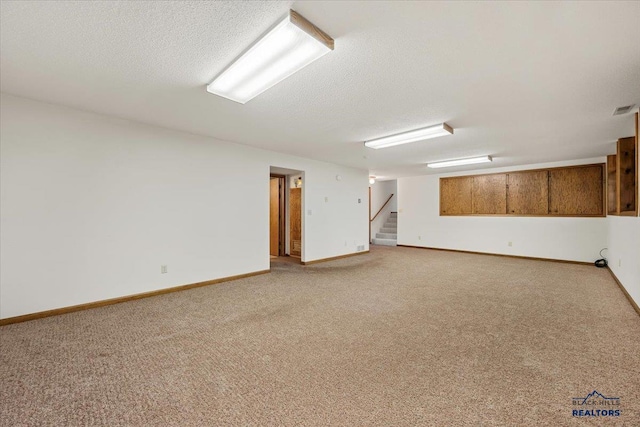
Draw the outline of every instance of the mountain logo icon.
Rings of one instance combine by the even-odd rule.
[[[618,397],[607,397],[602,394],[596,390],[595,389],[585,397],[581,397],[573,398],[573,400],[581,402],[578,404],[583,405],[591,399],[601,399],[605,401],[617,401],[621,399]]]

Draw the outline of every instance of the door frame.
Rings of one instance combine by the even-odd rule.
[[[278,231],[279,237],[278,256],[286,256],[286,233],[285,235],[286,227],[286,205],[285,200],[286,180],[286,176],[284,175],[270,173],[270,179],[274,178],[278,178],[279,188],[278,194],[279,210]]]

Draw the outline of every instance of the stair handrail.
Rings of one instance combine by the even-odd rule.
[[[393,193],[392,193],[383,205],[374,216],[374,217],[370,219],[370,222],[374,221],[375,219],[381,212],[384,208],[389,202],[394,195]]]

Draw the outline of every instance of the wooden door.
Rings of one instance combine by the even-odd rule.
[[[466,215],[472,213],[472,177],[456,177],[452,178],[440,178],[440,215]]]
[[[289,203],[290,229],[290,252],[291,256],[301,257],[301,241],[302,237],[301,232],[301,188],[293,188],[290,190]]]
[[[602,164],[595,165],[550,169],[549,174],[549,210],[551,215],[605,216],[604,187],[604,169]]]
[[[508,214],[519,215],[547,215],[549,210],[548,189],[548,170],[535,170],[533,171],[512,172],[508,174],[507,206]]]
[[[506,174],[492,174],[490,175],[481,175],[473,177],[472,201],[472,214],[506,214]]]
[[[270,256],[280,256],[280,218],[281,214],[280,209],[280,179],[272,177],[270,179]]]

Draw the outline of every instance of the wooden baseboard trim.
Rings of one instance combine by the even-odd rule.
[[[362,251],[343,255],[339,256],[332,257],[320,259],[309,261],[304,261],[300,263],[303,265],[311,265],[324,262],[336,260],[350,257],[369,253],[369,250],[365,251]]]
[[[606,268],[608,269],[612,277],[619,287],[630,303],[638,315],[640,316],[640,308],[627,291],[623,284],[621,283],[615,274],[608,265]]]
[[[512,258],[532,260],[575,264],[582,265],[594,265],[594,263],[577,261],[546,258],[533,257],[493,253],[462,250],[447,249],[443,248],[427,247],[404,245],[399,245],[396,245],[402,247],[433,250],[462,253],[482,255],[495,256]]]
[[[221,278],[163,289],[120,297],[71,306],[7,318],[0,320],[0,326],[54,316],[84,310],[106,306],[146,298],[211,285],[240,279],[265,274],[270,272],[270,270],[262,270],[249,273]]]

